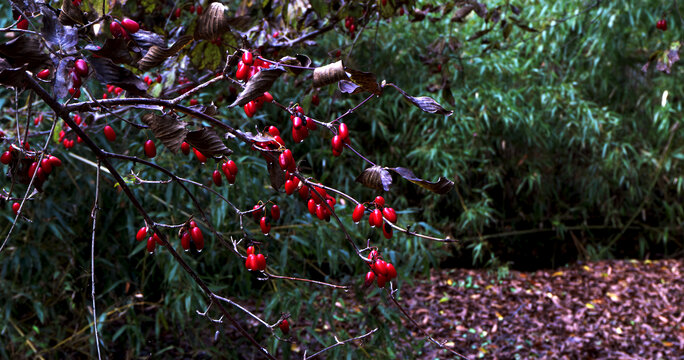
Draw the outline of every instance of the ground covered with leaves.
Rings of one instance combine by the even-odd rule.
[[[642,262],[621,260],[579,264],[555,270],[539,271],[533,273],[511,272],[508,277],[498,279],[497,274],[479,270],[465,270],[433,271],[429,280],[420,281],[402,288],[402,294],[412,294],[404,300],[414,318],[439,339],[447,341],[446,345],[470,358],[632,359],[684,359],[684,278],[684,262],[675,260],[649,261]],[[426,345],[424,359],[448,358],[444,352],[433,345]]]

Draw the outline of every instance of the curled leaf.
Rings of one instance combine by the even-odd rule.
[[[62,1],[61,11],[59,15],[59,20],[64,26],[69,26],[77,24],[82,25],[87,22],[86,18],[82,10],[77,6],[72,3],[72,1]]]
[[[77,29],[71,26],[65,26],[60,22],[58,21],[57,16],[54,10],[46,6],[45,6],[40,10],[43,15],[42,20],[43,24],[42,33],[47,42],[54,46],[61,48],[65,52],[70,53],[75,51],[74,47],[77,43],[78,39],[78,33]]]
[[[376,95],[382,95],[382,90],[377,81],[376,75],[375,74],[352,69],[345,66],[345,70],[350,80],[361,87],[364,90],[372,93]]]
[[[354,180],[367,187],[374,189],[388,191],[392,183],[392,176],[386,169],[376,165],[366,169]]]
[[[296,54],[295,57],[289,56],[284,57],[279,60],[279,63],[286,65],[292,65],[300,67],[309,67],[312,63],[311,59],[305,55]],[[304,71],[304,69],[285,66],[287,70],[295,75],[298,75]]]
[[[68,89],[70,85],[71,78],[69,75],[69,73],[73,67],[73,57],[65,57],[60,59],[55,59],[59,62],[57,68],[55,72],[53,89],[54,95],[58,99],[65,98],[68,94]]]
[[[86,50],[90,50],[94,54],[100,57],[110,58],[114,63],[121,64],[127,64],[131,65],[134,64],[134,60],[129,51],[125,40],[121,38],[116,38],[114,39],[106,39],[102,47],[98,47],[94,45],[86,45]]]
[[[268,162],[267,165],[268,170],[271,184],[272,187],[277,191],[282,187],[286,180],[285,178],[285,174],[282,170],[279,165],[274,162]]]
[[[0,84],[3,85],[18,88],[22,88],[25,80],[24,76],[25,70],[20,67],[18,68],[14,68],[4,59],[0,57]]]
[[[341,60],[321,67],[316,68],[313,73],[313,87],[322,87],[331,84],[335,83],[341,80],[348,80],[347,75],[345,71],[345,68]]]
[[[355,94],[362,92],[363,90],[360,86],[350,81],[346,80],[342,80],[338,82],[338,87],[339,89],[342,93]]]
[[[155,137],[161,141],[172,153],[176,153],[180,148],[182,143],[185,139],[188,132],[186,128],[187,124],[179,120],[176,115],[172,114],[161,116],[151,113],[147,113],[142,118],[142,122],[149,126]]]
[[[95,72],[97,79],[104,84],[110,84],[118,86],[131,93],[140,96],[146,93],[147,85],[128,69],[115,65],[110,59],[91,56],[93,57],[89,57],[88,62]]]
[[[429,97],[414,97],[409,95],[404,91],[395,85],[393,84],[388,84],[386,85],[391,86],[398,90],[404,97],[408,101],[422,110],[429,113],[435,113],[448,116],[452,115],[454,111],[449,111],[445,109],[438,103],[433,99]]]
[[[201,129],[188,132],[184,140],[206,156],[223,155],[229,155],[233,151],[226,147],[222,140],[214,130],[210,128],[203,128]]]
[[[250,78],[242,92],[241,91],[237,98],[229,107],[242,106],[255,99],[261,96],[270,89],[277,78],[286,71],[281,67],[272,67],[260,71]]]
[[[12,66],[17,67],[28,64],[28,69],[31,70],[41,69],[51,64],[49,56],[43,51],[44,49],[42,42],[35,36],[30,36],[22,35],[18,37],[0,45],[0,57],[4,57]]]
[[[228,30],[228,20],[225,13],[225,6],[218,2],[212,2],[202,15],[201,15],[196,29],[194,35],[194,39],[203,39],[212,40],[221,36],[224,32]]]
[[[135,51],[140,53],[141,55],[149,49],[154,46],[161,47],[166,47],[166,40],[160,35],[156,33],[149,31],[140,29],[136,32],[127,34],[132,38],[134,44],[136,44],[131,48]]]
[[[449,192],[454,186],[454,182],[447,179],[443,177],[440,177],[437,182],[432,182],[418,178],[411,170],[406,168],[400,167],[396,167],[394,168],[388,168],[388,170],[391,170],[400,176],[407,180],[433,192],[439,194],[445,194]]]
[[[138,63],[138,69],[145,71],[160,64],[170,57],[174,55],[186,45],[193,40],[192,36],[184,35],[177,40],[170,48],[156,46],[152,46],[142,59]]]

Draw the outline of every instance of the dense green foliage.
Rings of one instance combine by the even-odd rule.
[[[681,36],[684,24],[672,3],[630,1],[601,3],[542,1],[524,5],[517,19],[538,32],[485,21],[473,13],[460,24],[430,13],[431,21],[408,22],[408,16],[370,22],[344,62],[398,85],[412,95],[430,95],[455,113],[449,117],[423,113],[389,88],[346,119],[352,132],[352,145],[381,166],[408,166],[424,179],[452,178],[457,187],[447,195],[434,195],[406,181],[397,181],[385,198],[400,213],[400,223],[427,234],[446,234],[463,241],[459,247],[401,235],[387,241],[366,226],[354,226],[348,206],[337,209],[358,245],[368,238],[398,267],[400,283],[441,264],[531,266],[559,265],[580,258],[680,255],[683,213],[681,202],[684,137],[672,128],[682,116],[681,69],[676,62],[669,75],[656,70],[655,62],[646,73],[640,70],[654,51],[668,51]],[[324,223],[310,217],[303,202],[272,190],[264,160],[242,143],[228,141],[240,170],[236,185],[218,190],[243,210],[270,199],[281,205],[284,217],[273,227],[272,238],[262,245],[274,273],[353,285],[351,295],[290,281],[260,281],[244,269],[244,262],[209,236],[205,252],[183,255],[215,292],[240,302],[269,322],[275,322],[282,312],[291,312],[294,336],[309,339],[310,353],[333,343],[333,334],[342,339],[379,327],[363,349],[345,345],[326,353],[325,358],[401,358],[420,353],[424,340],[412,340],[411,348],[393,345],[392,338],[411,338],[410,330],[399,325],[400,315],[379,290],[360,287],[367,266],[355,256],[334,222]],[[55,151],[66,162],[58,178],[48,182],[45,193],[30,202],[0,258],[0,357],[85,357],[94,355],[90,305],[90,213],[94,197],[95,169],[90,151],[80,146],[70,151]],[[96,242],[96,292],[103,350],[114,357],[165,356],[173,357],[236,356],[250,346],[239,337],[212,342],[216,327],[194,311],[206,309],[206,298],[170,256],[162,251],[151,257],[133,237],[143,220],[104,173]],[[329,135],[316,132],[294,151],[313,177],[367,202],[377,194],[353,181],[366,164],[348,152],[336,159],[331,156]],[[320,89],[321,105],[312,106],[310,82],[291,77],[277,83],[271,91],[280,103],[299,102],[319,119],[329,121],[360,102],[368,95],[341,95],[334,85]],[[188,196],[175,184],[130,184],[156,221],[177,225],[197,213]],[[268,105],[250,120],[240,111],[219,106],[219,118],[248,132],[274,125],[286,128],[288,114]],[[306,54],[318,65],[335,61],[335,50],[351,51],[352,41],[339,26],[317,38],[317,47],[296,47],[288,52]],[[161,149],[155,162],[193,180],[209,184],[216,161],[205,164]],[[240,236],[239,225],[230,207],[200,188],[190,187],[225,237]],[[101,133],[94,136],[105,149],[140,156],[143,142],[153,135],[118,121],[114,125],[122,141],[109,144]],[[288,358],[291,346],[272,337],[268,330],[256,325],[247,327],[270,351]],[[2,129],[14,128],[14,92],[1,90]],[[145,180],[165,180],[158,172],[124,162],[115,162],[121,174],[136,173]],[[223,85],[208,88],[195,98],[204,104],[231,93]],[[208,76],[173,65],[164,76]],[[367,308],[345,308],[344,297],[366,298]],[[6,205],[2,235],[7,234],[14,216]],[[9,6],[2,2],[0,27],[9,25]],[[671,23],[668,32],[656,30],[655,23],[663,15]],[[204,54],[188,49],[180,55],[196,62]],[[247,225],[254,238],[264,240],[255,222]],[[124,117],[137,123],[141,113],[129,112]],[[492,30],[479,39],[467,39],[491,26]],[[513,16],[511,8],[503,6],[502,18]],[[247,316],[233,308],[235,315],[248,325]],[[485,5],[491,10],[507,1],[496,1]],[[135,9],[135,1],[127,1],[127,10]],[[26,94],[20,94],[20,107],[26,102]],[[358,7],[349,14],[362,15]]]

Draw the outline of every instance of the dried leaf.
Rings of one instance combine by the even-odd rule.
[[[250,78],[242,92],[238,95],[237,99],[228,107],[242,106],[255,99],[263,95],[263,93],[268,91],[281,74],[282,74],[286,71],[281,67],[272,67],[260,71]]]
[[[387,84],[398,90],[404,97],[408,101],[422,110],[429,113],[435,113],[448,116],[452,115],[454,111],[449,111],[445,109],[438,103],[433,99],[429,97],[414,97],[409,95],[397,86],[393,84]]]
[[[170,57],[173,56],[185,46],[193,40],[192,36],[184,35],[177,40],[174,45],[169,48],[160,47],[156,46],[152,46],[142,59],[138,63],[138,69],[145,71],[160,64]]]
[[[312,63],[311,59],[307,56],[298,54],[294,56],[296,57],[288,56],[284,57],[279,60],[279,63],[287,65],[292,65],[302,67],[309,67]],[[287,71],[293,73],[294,75],[298,75],[304,71],[304,69],[297,68],[293,68],[288,66],[286,66]]]
[[[375,74],[356,70],[346,67],[345,66],[345,71],[346,71],[350,80],[361,87],[364,90],[372,93],[376,95],[382,95],[382,90],[379,85]]]
[[[346,80],[342,80],[338,82],[338,87],[339,89],[342,93],[355,94],[362,92],[363,92],[363,89],[359,86],[350,81]]]
[[[203,39],[212,40],[220,37],[223,33],[229,29],[228,24],[228,20],[225,13],[226,9],[224,5],[218,2],[212,2],[200,17],[197,27],[194,34],[194,39]]]
[[[268,162],[267,165],[271,186],[277,191],[282,187],[286,180],[285,177],[284,172],[279,165],[274,162]]]
[[[239,130],[235,131],[251,141],[256,142],[269,142],[275,140],[273,136],[272,137],[269,133],[265,133],[261,134],[262,133],[253,134],[250,132],[243,132]]]
[[[70,78],[69,73],[73,67],[74,57],[65,57],[60,59],[55,59],[59,62],[55,73],[54,80],[53,93],[56,98],[59,99],[65,98],[68,94],[68,89],[70,86],[71,76]]]
[[[22,35],[14,39],[0,45],[0,57],[4,57],[12,66],[19,67],[28,64],[27,68],[32,71],[39,69],[41,70],[47,66],[51,65],[49,56],[43,52],[44,46],[38,38],[39,37]]]
[[[519,27],[521,29],[528,32],[533,32],[535,33],[539,31],[522,23],[518,21],[514,21],[515,25]]]
[[[82,10],[77,6],[72,3],[72,1],[62,1],[61,11],[59,15],[59,20],[63,25],[67,26],[76,25],[74,24],[84,25],[87,21],[87,20]]]
[[[148,50],[154,46],[165,48],[166,46],[166,40],[160,35],[156,33],[149,31],[140,29],[136,33],[128,34],[132,39],[134,45],[134,50],[140,52],[141,54]],[[142,49],[135,49],[136,47]]]
[[[75,46],[78,40],[78,30],[71,26],[65,26],[57,20],[57,15],[51,8],[44,6],[41,10],[43,15],[42,20],[43,24],[42,33],[47,42],[54,46],[61,48],[64,52],[69,53],[75,51]]]
[[[471,4],[467,4],[457,10],[456,11],[451,19],[452,21],[463,22],[466,16],[467,17],[475,8],[475,6]]]
[[[94,45],[88,44],[85,48],[97,56],[111,59],[115,63],[133,65],[135,62],[129,50],[125,40],[121,38],[115,38],[113,39],[106,39],[102,47],[98,47]]]
[[[175,114],[169,114],[162,116],[157,115],[149,112],[142,117],[142,122],[149,126],[155,137],[161,141],[167,149],[168,148],[174,155],[180,148],[182,143],[185,139],[188,132],[186,128],[187,124],[179,120]]]
[[[0,57],[0,84],[7,86],[18,88],[23,88],[25,79],[25,70],[20,67],[14,68],[4,59]]]
[[[91,56],[88,61],[95,72],[97,79],[104,84],[110,84],[118,86],[131,93],[140,96],[146,93],[147,85],[128,69],[115,65],[110,59]]]
[[[252,16],[245,15],[241,16],[237,16],[228,18],[226,22],[229,28],[238,29],[236,30],[244,31],[248,30],[252,25],[254,19]]]
[[[233,151],[226,147],[222,140],[214,130],[210,128],[203,128],[201,129],[188,132],[184,140],[206,156],[223,155],[229,155]]]
[[[341,60],[321,67],[316,68],[313,73],[313,87],[322,87],[331,84],[335,83],[341,80],[346,80],[348,79],[343,62]]]
[[[374,189],[388,191],[392,183],[392,177],[390,173],[385,169],[381,167],[376,165],[366,169],[354,180],[367,187]]]
[[[454,186],[454,182],[447,179],[443,177],[440,177],[437,182],[431,182],[418,178],[410,169],[399,167],[394,168],[387,168],[393,171],[405,179],[410,181],[437,194],[445,194],[449,192]]]
[[[467,41],[470,41],[475,40],[485,35],[494,29],[494,26],[492,26],[488,28],[487,29],[476,32],[476,33],[467,39]]]

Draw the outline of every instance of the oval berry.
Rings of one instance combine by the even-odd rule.
[[[294,118],[292,122],[293,122],[293,127],[298,130],[302,128],[304,125],[303,121],[300,116],[299,118],[298,116]]]
[[[202,251],[204,244],[204,240],[202,232],[200,228],[198,227],[192,227],[190,231],[191,238],[196,247],[198,251]]]
[[[238,168],[236,164],[233,160],[228,160],[226,163],[227,170],[232,174],[236,176],[238,172]]]
[[[150,236],[147,240],[146,248],[149,253],[152,254],[153,254],[156,246],[156,242],[153,237]]]
[[[182,236],[181,237],[181,245],[184,250],[185,251],[189,251],[190,247],[191,236],[189,232],[183,232]]]
[[[157,244],[162,245],[163,243],[159,237],[155,232],[152,236],[152,237],[155,241]]]
[[[269,102],[269,103],[273,101],[274,99],[272,95],[268,92],[265,92],[263,95],[264,102]]]
[[[258,221],[259,221],[262,216],[264,210],[262,209],[260,205],[256,204],[258,205],[254,205],[252,214],[255,220]]]
[[[74,67],[75,73],[82,77],[84,77],[88,75],[88,66],[85,60],[81,59],[77,59],[74,64]]]
[[[287,180],[284,185],[286,194],[288,195],[292,195],[296,189],[296,183],[292,180]]]
[[[374,201],[377,206],[382,207],[385,205],[385,199],[381,196],[377,196]]]
[[[358,224],[361,220],[363,217],[365,210],[365,206],[362,204],[358,204],[355,208],[353,212],[352,217],[353,221]]]
[[[382,275],[378,275],[377,278],[377,287],[380,288],[384,288],[388,279],[384,276]]]
[[[331,141],[332,148],[334,153],[338,153],[338,154],[342,152],[344,145],[343,141],[340,137],[339,135],[334,135]]]
[[[271,209],[271,216],[274,221],[277,221],[280,217],[280,209],[278,205],[273,205]]]
[[[316,205],[316,216],[321,220],[325,220],[326,218],[326,216],[325,207],[319,204],[320,205]]]
[[[62,162],[58,157],[54,156],[50,156],[49,159],[50,162],[53,167],[60,167],[62,166]]]
[[[289,332],[289,323],[287,319],[284,319],[279,325],[280,330],[285,334],[287,335]]]
[[[251,52],[247,51],[244,51],[242,55],[242,61],[244,64],[251,65],[253,64],[253,55]]]
[[[193,150],[196,157],[199,162],[203,164],[207,162],[207,157],[198,150],[195,147]]]
[[[235,77],[239,80],[240,80],[244,81],[248,79],[249,72],[250,70],[250,66],[242,62],[240,62],[236,71],[236,73]]]
[[[138,32],[140,28],[138,23],[137,22],[133,20],[128,18],[124,18],[121,22],[121,26],[123,26],[127,32],[132,34]]]
[[[280,135],[280,132],[275,126],[271,126],[268,128],[268,132],[271,136],[275,137]]]
[[[33,177],[36,172],[37,168],[38,168],[38,164],[37,162],[33,162],[30,166],[28,170],[28,175],[29,177]]]
[[[391,280],[397,277],[397,272],[393,264],[389,263],[387,263],[386,266],[387,277]]]
[[[250,271],[254,271],[258,270],[258,266],[255,254],[249,254],[245,262],[245,267]]]
[[[306,200],[310,198],[309,197],[310,194],[308,186],[304,185],[299,189],[299,191],[298,192],[300,197],[302,200]]]
[[[270,220],[265,216],[261,218],[260,222],[260,226],[262,231],[264,235],[268,235],[270,231],[271,227]]]
[[[45,69],[38,72],[36,76],[40,79],[43,80],[47,79],[50,75],[50,69]]]
[[[29,23],[27,19],[24,19],[20,17],[20,21],[16,25],[18,29],[25,30],[27,30],[29,25]]]
[[[317,129],[317,126],[313,119],[306,117],[305,120],[307,129],[312,131]]]
[[[0,161],[1,163],[6,165],[10,163],[12,160],[12,155],[10,151],[5,151],[0,157]]]
[[[121,37],[123,34],[123,29],[119,23],[115,21],[112,21],[110,24],[110,31],[113,37]]]
[[[52,166],[48,158],[46,157],[41,160],[41,162],[40,167],[42,168],[46,175],[48,175],[50,174],[52,170]]]
[[[316,214],[316,206],[317,206],[313,198],[309,199],[307,204],[308,210],[310,214],[315,216]]]
[[[365,276],[364,283],[364,287],[368,287],[372,284],[376,277],[373,271],[369,271]]]
[[[254,246],[249,246],[246,251],[247,255],[255,254],[255,250]]]
[[[388,239],[392,238],[393,230],[393,228],[387,223],[383,223],[383,234],[386,239]]]
[[[278,163],[280,167],[283,171],[287,170],[289,163],[288,164],[288,159],[284,153],[279,154]]]
[[[114,130],[110,125],[106,125],[103,130],[104,134],[108,141],[113,142],[116,140],[116,134]]]
[[[188,155],[190,151],[190,145],[186,142],[184,141],[181,145],[181,151],[186,155]]]
[[[216,186],[220,186],[222,185],[222,181],[221,172],[217,171],[219,170],[214,170],[212,176],[213,181]]]
[[[382,214],[384,218],[393,223],[396,223],[397,221],[397,215],[394,209],[389,207],[386,207],[382,209]]]
[[[258,270],[262,271],[266,269],[266,260],[264,255],[260,253],[256,255],[256,259],[257,269]]]
[[[144,145],[144,149],[145,155],[149,158],[154,158],[156,155],[156,147],[153,141],[151,140],[147,140]]]
[[[345,123],[341,123],[340,122],[338,135],[344,140],[348,138],[349,136],[349,131],[347,126]]]
[[[14,202],[12,205],[12,209],[15,215],[17,215],[20,209],[20,204],[18,202]]]

